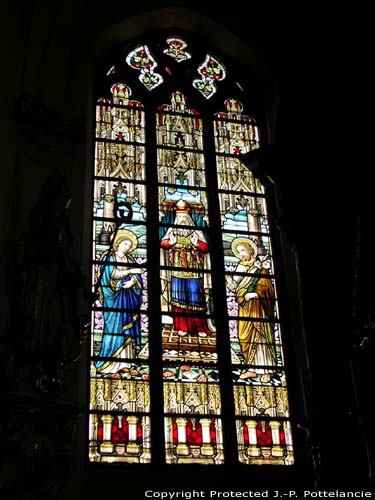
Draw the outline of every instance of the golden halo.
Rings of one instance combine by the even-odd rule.
[[[130,247],[128,252],[131,253],[138,245],[138,240],[136,235],[131,231],[129,230],[122,229],[118,230],[114,239],[112,247],[116,250],[121,241],[125,240],[129,240],[131,243],[131,247]]]
[[[248,238],[240,237],[238,237],[233,240],[231,244],[231,248],[233,253],[237,258],[241,259],[240,255],[238,253],[237,249],[239,245],[243,244],[251,246],[253,250],[253,257],[255,258],[257,255],[257,247],[256,243]]]

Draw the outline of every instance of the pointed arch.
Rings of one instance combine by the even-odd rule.
[[[163,30],[142,43],[124,44],[100,67],[97,99],[93,226],[93,290],[97,297],[93,309],[93,331],[91,357],[90,461],[148,463],[156,460],[171,464],[223,464],[229,457],[245,464],[292,465],[294,461],[288,394],[283,352],[283,333],[280,324],[277,284],[266,194],[262,185],[243,163],[244,154],[258,148],[262,138],[260,123],[243,108],[248,101],[246,89],[218,56],[184,32]],[[119,444],[120,422],[126,422],[126,441]],[[183,53],[174,45],[174,54],[170,55],[171,39],[180,41]],[[184,9],[173,12],[179,17]]]

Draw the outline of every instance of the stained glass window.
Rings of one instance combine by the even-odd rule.
[[[164,53],[173,58],[178,62],[181,62],[191,58],[191,54],[185,50],[187,46],[186,42],[180,38],[174,37],[170,37],[166,39],[167,48],[163,50]]]
[[[275,267],[266,194],[263,186],[243,162],[243,155],[259,147],[261,139],[257,122],[244,112],[242,102],[237,98],[223,95],[214,112],[207,109],[207,102],[217,91],[216,83],[226,78],[226,70],[216,57],[206,54],[204,62],[180,36],[169,36],[155,46],[142,45],[128,51],[121,72],[118,63],[110,65],[111,70],[103,72],[108,82],[107,91],[97,97],[93,203],[92,280],[93,294],[90,384],[89,460],[93,462],[128,463],[207,464],[226,464],[225,434],[231,427],[236,439],[237,460],[245,464],[291,465],[294,461],[287,384]],[[233,419],[229,420],[222,384],[228,385],[228,373],[231,379],[231,406],[234,410]],[[174,74],[180,75],[171,93],[157,93]],[[153,101],[146,106],[141,98],[144,88],[155,93]],[[152,437],[162,433],[163,450],[152,447]],[[218,311],[217,302],[227,305],[225,311]],[[214,239],[214,227],[220,230],[220,238]],[[173,65],[164,69],[163,57]],[[201,78],[196,78],[190,68],[194,66]],[[138,80],[133,78],[134,70],[141,71]],[[191,106],[189,93],[196,93]],[[162,418],[155,418],[155,411],[163,413]],[[220,269],[212,263],[223,262]]]
[[[147,45],[143,45],[145,46],[140,46],[133,50],[129,53],[126,59],[127,64],[133,68],[140,71],[139,79],[142,83],[148,90],[152,90],[163,82],[162,76],[158,73],[153,70],[157,67],[157,63],[154,58],[151,54]]]
[[[197,70],[201,77],[201,78],[193,80],[193,85],[197,90],[203,94],[206,99],[208,99],[216,92],[217,88],[215,82],[222,80],[226,77],[226,73],[223,66],[217,59],[212,56],[207,54],[204,62],[199,66]]]

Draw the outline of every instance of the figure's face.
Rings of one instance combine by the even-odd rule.
[[[190,225],[190,223],[189,218],[187,213],[181,212],[182,213],[178,213],[176,217],[176,223],[182,225]]]
[[[118,251],[121,253],[128,253],[131,248],[132,244],[132,243],[129,239],[125,239],[121,241],[118,247]]]
[[[253,251],[250,245],[245,244],[241,244],[237,246],[237,251],[239,256],[241,260],[248,261],[250,261],[253,257]]]

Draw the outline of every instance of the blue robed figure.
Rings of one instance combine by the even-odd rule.
[[[107,360],[98,360],[94,366],[102,373],[116,374],[121,370],[130,366],[130,364],[120,360],[126,358],[133,359],[141,347],[140,309],[142,302],[142,293],[143,287],[142,276],[143,270],[138,268],[128,266],[127,264],[134,264],[135,260],[130,254],[137,246],[138,242],[135,234],[128,230],[118,230],[111,249],[103,258],[103,270],[100,282],[100,299],[104,309],[103,314],[104,324],[102,342],[99,357],[110,357],[115,359]]]

